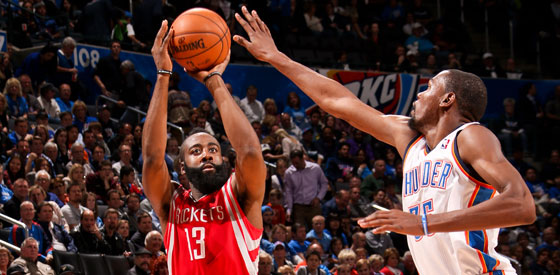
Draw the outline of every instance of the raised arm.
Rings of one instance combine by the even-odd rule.
[[[519,173],[507,160],[502,153],[500,144],[496,137],[487,129],[481,126],[471,126],[463,130],[457,139],[460,156],[465,163],[470,164],[486,183],[492,186],[499,194],[488,200],[471,207],[451,212],[429,215],[427,219],[428,225],[428,232],[432,233],[441,232],[466,231],[516,226],[533,223],[535,219],[535,205],[531,194]],[[383,212],[379,211],[357,222],[363,227],[377,227],[374,232],[394,231],[402,234],[423,235],[423,231],[420,216],[396,210]]]
[[[208,89],[214,98],[220,113],[226,134],[230,142],[236,153],[236,170],[233,184],[236,195],[242,207],[250,222],[258,228],[262,228],[261,206],[264,196],[266,171],[259,141],[252,127],[244,113],[233,99],[220,75],[214,74],[208,77],[209,72],[216,72],[223,73],[229,61],[229,54],[227,58],[223,63],[207,71],[202,71],[195,74],[191,73],[194,78],[205,84]]]
[[[255,11],[250,14],[244,6],[242,10],[245,20],[240,14],[235,15],[237,20],[243,27],[249,36],[249,40],[238,35],[234,35],[234,41],[244,47],[257,59],[271,64],[294,83],[325,111],[348,122],[357,128],[374,136],[384,142],[394,146],[402,153],[408,143],[416,133],[407,126],[408,118],[397,116],[387,116],[362,102],[351,92],[339,83],[320,74],[292,60],[277,49],[268,28]]]
[[[160,219],[163,228],[167,222],[168,216],[168,209],[173,189],[168,172],[168,170],[164,160],[167,136],[167,115],[168,93],[169,75],[163,74],[158,74],[157,79],[145,122],[142,139],[142,152],[144,160],[143,166],[142,181],[144,188],[144,192],[151,203],[154,210]],[[168,28],[166,19],[164,20],[154,42],[152,53],[156,66],[157,70],[172,70],[172,64],[168,52],[168,43],[169,35],[165,36]]]

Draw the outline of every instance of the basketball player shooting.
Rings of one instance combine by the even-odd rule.
[[[249,13],[247,9],[242,8],[243,17],[236,13],[236,18],[248,34],[248,39],[236,35],[233,40],[244,47],[257,59],[269,63],[290,79],[325,111],[350,123],[355,127],[396,148],[404,160],[403,191],[403,210],[378,211],[358,222],[361,227],[374,227],[374,233],[392,231],[407,235],[408,243],[416,265],[420,274],[515,274],[514,270],[507,259],[495,252],[499,228],[528,224],[535,221],[535,209],[533,199],[521,176],[502,154],[499,142],[495,135],[477,122],[484,114],[487,100],[486,87],[479,77],[472,74],[456,70],[443,71],[430,80],[427,90],[418,94],[409,117],[384,114],[363,103],[342,85],[292,60],[277,50],[268,28],[255,11]]]
[[[149,107],[144,128],[142,149],[144,158],[143,177],[144,190],[161,222],[168,254],[168,265],[170,274],[256,274],[258,263],[258,251],[263,229],[261,211],[265,188],[264,184],[266,172],[258,139],[246,117],[231,96],[221,77],[229,61],[229,57],[222,63],[206,71],[190,73],[192,77],[205,84],[216,102],[221,114],[226,133],[237,155],[235,172],[230,177],[226,165],[223,161],[219,142],[212,136],[205,132],[192,133],[181,145],[180,156],[183,168],[192,185],[190,190],[173,186],[164,159],[167,135],[167,114],[169,74],[158,72],[172,69],[172,63],[168,51],[169,38],[167,21],[163,21],[160,29],[155,39],[152,53],[158,73],[153,95]]]

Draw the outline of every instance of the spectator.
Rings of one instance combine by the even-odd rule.
[[[96,199],[105,202],[108,200],[107,196],[107,192],[112,188],[118,184],[114,176],[111,162],[108,160],[103,160],[100,165],[100,169],[96,172],[92,174],[89,174],[86,178],[86,188],[87,190],[96,194]],[[95,150],[100,147],[97,146]]]
[[[27,113],[29,116],[36,115],[39,110],[41,109],[39,101],[37,100],[36,93],[34,88],[39,86],[34,86],[31,79],[29,75],[25,74],[23,74],[18,77],[22,87],[21,91],[22,95],[25,99],[27,101],[28,111]]]
[[[13,185],[13,195],[11,199],[4,205],[3,209],[5,214],[14,219],[19,220],[21,216],[20,215],[20,207],[21,203],[27,200],[28,196],[28,191],[29,189],[27,180],[23,178],[18,178]],[[11,224],[7,223],[4,223],[4,227],[7,227]]]
[[[131,268],[127,273],[127,275],[148,275],[150,270],[150,268],[151,252],[146,249],[142,247],[141,247],[134,252],[134,267]]]
[[[294,251],[296,252],[296,254],[301,258],[299,259],[303,259],[305,258],[304,254],[309,246],[310,242],[306,240],[306,229],[304,225],[299,223],[294,223],[291,228],[292,228],[292,239],[288,244],[289,248]]]
[[[370,230],[365,233],[366,237],[366,248],[370,254],[377,254],[381,255],[389,248],[394,248],[393,242],[391,238],[388,233],[379,234],[375,234]],[[381,269],[383,266],[382,264],[377,270]]]
[[[523,75],[523,72],[517,68],[516,69],[515,60],[512,58],[508,58],[506,62],[505,74],[508,80],[509,79],[521,79]]]
[[[136,38],[135,33],[134,27],[131,23],[132,15],[129,11],[119,11],[121,17],[118,19],[111,32],[111,39],[119,41],[127,47],[125,48],[129,50],[142,51],[146,49],[147,45]]]
[[[368,200],[373,199],[373,196],[376,190],[383,189],[390,180],[385,174],[386,168],[384,159],[379,159],[374,162],[374,169],[373,173],[369,175],[365,178],[361,184],[360,189],[361,195],[365,197]]]
[[[316,3],[310,2],[306,2],[305,4],[303,17],[304,15],[305,22],[307,29],[307,31],[317,36],[323,32],[323,26],[321,23],[321,18],[317,17],[316,14]]]
[[[10,265],[14,259],[13,255],[11,253],[6,247],[0,246],[0,273],[3,274],[7,274],[7,270]]]
[[[4,88],[3,93],[7,101],[8,109],[8,114],[12,117],[16,118],[22,116],[26,116],[28,111],[28,107],[27,102],[22,95],[22,91],[21,84],[17,78],[11,78],[6,81]]]
[[[299,96],[296,92],[290,92],[288,95],[286,106],[284,109],[283,113],[285,113],[289,114],[292,119],[293,117],[293,122],[301,129],[308,127],[305,111],[301,106],[301,100]]]
[[[412,255],[410,251],[406,251],[404,254],[402,261],[403,267],[403,275],[417,275],[419,274],[415,266],[414,261]]]
[[[246,97],[241,100],[240,103],[241,108],[247,117],[250,122],[257,121],[262,122],[265,115],[265,111],[263,105],[257,98],[257,92],[258,94],[257,88],[253,85],[251,85],[247,88]]]
[[[120,42],[116,41],[112,41],[110,47],[110,54],[100,59],[95,70],[93,78],[95,82],[101,90],[102,95],[111,97],[116,94],[120,86],[121,77],[120,72],[120,68],[121,62],[120,58],[121,46]]]
[[[82,198],[82,200],[81,205],[85,206],[85,207],[93,212],[96,220],[96,223],[99,228],[103,227],[103,222],[99,214],[97,202],[95,193],[89,192],[85,192]]]
[[[71,84],[75,90],[79,87],[78,80],[78,71],[75,67],[75,63],[73,59],[72,59],[76,45],[76,41],[72,37],[68,36],[63,39],[61,48],[57,52],[57,61],[56,76],[54,84],[59,86],[65,83],[67,84]]]
[[[426,54],[430,52],[434,49],[434,46],[430,40],[424,38],[422,34],[424,30],[423,26],[419,23],[414,23],[412,26],[413,32],[412,30],[412,35],[407,38],[405,42],[405,46],[410,50],[415,50],[422,54]]]
[[[351,271],[353,273],[351,274],[356,274],[356,271],[354,270],[355,264],[357,260],[357,256],[353,249],[345,248],[340,251],[338,255],[338,267],[346,265],[348,266],[350,270],[346,271],[350,273],[340,273],[340,270],[337,270],[337,273],[334,274],[350,274]]]
[[[274,216],[274,212],[272,208],[266,205],[261,207],[263,224],[263,230],[262,239],[267,241],[270,241],[272,236],[272,230],[273,226],[272,224],[272,220]],[[271,252],[268,248],[267,253]],[[271,245],[270,242],[267,243]],[[262,248],[263,244],[261,244]]]
[[[284,129],[277,129],[274,133],[277,139],[279,144],[281,144],[282,150],[282,154],[278,155],[274,155],[270,153],[265,154],[265,158],[269,159],[273,159],[288,158],[291,152],[298,150],[304,150],[303,145],[299,141],[296,136],[290,134]]]
[[[134,170],[135,174],[139,174],[138,173],[133,167],[135,166],[132,161],[132,149],[130,145],[123,143],[118,147],[118,153],[120,160],[117,162],[113,164],[112,168],[116,171],[117,175],[120,175],[121,169],[122,167],[127,166],[132,167]]]
[[[152,253],[152,260],[150,266],[152,266],[154,261],[160,256],[166,254],[162,251],[163,245],[163,237],[160,232],[156,231],[157,230],[152,230],[146,235],[145,244],[145,248]]]
[[[39,261],[37,261],[39,249],[39,245],[37,241],[32,237],[27,237],[21,245],[21,252],[20,256],[12,262],[9,269],[15,266],[19,266],[23,270],[24,274],[33,274],[54,275],[54,272],[50,266]],[[15,274],[10,272],[9,274]]]
[[[63,227],[64,229],[69,230],[68,224],[64,218],[60,208],[56,202],[52,201],[46,201],[46,193],[42,187],[38,185],[33,185],[29,190],[29,197],[31,201],[34,205],[38,212],[38,205],[44,202],[51,205],[52,211],[52,216],[50,220],[59,225]]]
[[[82,189],[80,184],[74,182],[67,187],[67,191],[69,195],[69,200],[67,204],[61,209],[64,217],[68,223],[70,230],[72,230],[80,224],[82,213],[88,209],[80,204],[82,200]]]
[[[56,56],[57,48],[51,44],[47,44],[38,52],[33,52],[26,57],[23,62],[22,66],[16,71],[16,76],[19,76],[23,74],[27,74],[31,78],[33,87],[37,87],[45,81],[50,81],[56,71]]]
[[[46,190],[51,190],[50,186],[51,184],[51,177],[49,173],[44,170],[39,170],[35,175],[35,184],[41,187],[42,187],[45,197],[46,195],[45,200],[47,201],[51,201],[55,203],[60,207],[64,207],[64,203],[58,199],[58,198],[55,193],[50,192],[46,192]]]
[[[384,255],[384,259],[385,265],[380,271],[384,274],[389,275],[399,275],[403,274],[403,272],[397,268],[400,261],[400,259],[398,251],[394,248],[389,248],[385,251]]]
[[[317,274],[326,275],[327,273],[322,269],[320,269],[321,259],[321,255],[316,251],[310,251],[306,256],[306,266],[302,266],[297,269],[296,275]]]
[[[136,250],[141,247],[143,248],[145,245],[145,239],[147,234],[151,231],[152,231],[152,220],[151,216],[147,213],[143,212],[138,215],[137,221],[138,225],[138,231],[135,232],[130,239],[135,249]]]
[[[359,259],[356,263],[356,270],[358,275],[369,275],[374,274],[370,271],[370,267],[367,259]]]
[[[95,219],[94,213],[89,209],[85,209],[82,213],[80,219],[80,224],[77,230],[73,231],[71,235],[80,253],[99,254],[107,254],[111,253],[109,244],[107,242],[103,237],[103,236],[96,224]]]
[[[556,234],[556,229],[552,227],[548,227],[543,230],[542,235],[542,243],[536,249],[537,253],[538,252],[543,249],[545,249],[549,251],[549,252],[553,252],[559,250],[560,250],[560,244]]]
[[[317,240],[322,246],[323,247],[329,248],[332,237],[325,228],[325,219],[322,215],[318,215],[313,217],[312,224],[312,229],[307,233],[306,238],[312,238]]]
[[[119,221],[119,214],[114,208],[110,208],[105,211],[103,220],[104,224],[103,228],[100,230],[102,234],[104,239],[110,247],[109,254],[112,255],[123,255],[127,247],[126,242],[123,238],[118,232],[117,229]]]
[[[384,267],[384,260],[382,256],[378,254],[372,254],[368,259],[368,265],[370,266],[372,274],[377,275],[385,275],[379,271]]]
[[[97,122],[97,118],[89,116],[88,116],[87,112],[87,108],[86,104],[82,101],[81,100],[77,100],[74,104],[72,108],[72,113],[74,117],[73,124],[77,126],[80,133],[85,129],[88,128],[89,123],[96,122]]]
[[[283,194],[281,190],[277,189],[272,189],[269,194],[269,202],[270,203],[266,204],[272,208],[274,212],[274,216],[272,222],[273,225],[280,224],[285,224],[286,220],[286,214],[285,210],[283,206]]]
[[[12,157],[8,159],[6,167],[3,172],[3,182],[10,190],[14,190],[13,186],[16,180],[21,178],[25,178],[25,172],[23,162],[20,153],[13,153]],[[26,141],[23,143],[27,143]]]
[[[145,84],[145,80],[141,74],[136,71],[133,63],[129,60],[125,60],[120,64],[121,86],[121,90],[117,93],[118,101],[117,105],[121,110],[128,107],[134,107],[146,111],[149,101],[149,95],[146,90]],[[137,121],[137,114],[127,109],[126,109],[120,119],[122,121],[136,125],[140,121]]]
[[[59,200],[66,204],[69,200],[66,190],[65,183],[62,175],[58,175],[57,177],[53,179],[52,188],[53,193],[56,194]]]
[[[513,148],[515,145],[522,148],[524,152],[528,152],[528,145],[527,136],[520,120],[519,115],[515,113],[515,100],[512,98],[505,98],[503,102],[504,109],[504,113],[495,121],[494,131],[498,133],[498,136],[504,148],[505,154],[507,157],[511,157],[513,154]]]
[[[343,190],[338,190],[333,198],[322,205],[322,213],[324,217],[329,217],[329,214],[334,213],[339,216],[348,215],[350,214],[348,204],[350,199],[350,195],[347,190],[341,189]]]
[[[298,141],[302,139],[302,130],[294,123],[292,123],[292,119],[289,113],[282,113],[280,116],[280,126],[289,134],[296,137]]]
[[[288,265],[285,265],[278,268],[277,273],[281,274],[282,275],[296,275],[296,274],[293,267]]]
[[[169,274],[168,270],[167,261],[167,256],[165,255],[161,255],[153,262],[150,274],[157,275],[167,275]]]
[[[46,234],[47,238],[52,245],[53,250],[65,251],[72,252],[78,252],[73,240],[73,239],[69,234],[66,228],[54,222],[53,221],[53,209],[52,205],[47,202],[40,202],[37,207],[37,222],[41,227]]]
[[[273,259],[270,254],[261,250],[259,251],[258,266],[258,275],[268,275],[272,274],[273,268]]]
[[[446,64],[442,66],[442,70],[457,69],[462,69],[462,67],[460,62],[457,58],[455,54],[456,53],[449,53],[448,56],[447,60],[447,64]]]
[[[349,154],[350,145],[345,142],[339,144],[337,155],[327,159],[325,174],[331,183],[339,183],[346,182],[351,177],[353,168],[353,164]],[[340,188],[336,188],[337,190]]]
[[[122,219],[118,221],[117,233],[121,235],[122,238],[126,241],[128,241],[130,236],[129,228],[129,224],[128,220],[124,220]]]
[[[82,191],[84,192],[86,191],[85,180],[85,171],[84,167],[80,164],[78,163],[74,163],[71,167],[67,177],[65,179],[71,182],[71,183],[75,183],[79,185]]]
[[[60,109],[60,112],[71,112],[72,108],[75,102],[71,100],[72,94],[72,90],[70,85],[66,83],[62,83],[59,87],[59,97],[56,97],[55,99]]]
[[[273,271],[277,272],[279,267],[286,265],[291,266],[293,269],[294,265],[287,256],[287,250],[286,246],[283,242],[279,241],[278,241],[274,243],[273,253],[272,251],[273,257]]]
[[[325,195],[328,187],[328,182],[322,170],[317,164],[304,160],[302,151],[297,150],[290,153],[292,165],[286,170],[284,188],[285,186],[287,220],[311,226],[311,219],[316,215],[320,215],[321,211],[320,202]],[[293,219],[290,218],[293,213]]]
[[[11,232],[7,240],[12,244],[16,246],[20,246],[26,238],[26,235],[33,237],[37,242],[39,246],[39,251],[42,262],[50,263],[52,260],[52,245],[45,232],[38,223],[34,222],[33,219],[35,216],[35,209],[32,203],[27,201],[21,203],[20,212],[21,217],[20,221],[25,224],[27,228],[23,228],[15,225],[11,228]]]
[[[138,227],[137,220],[141,213],[145,213],[144,212],[140,210],[140,199],[139,195],[135,193],[131,193],[125,197],[126,208],[126,212],[124,214],[121,218],[126,219],[129,221],[130,228],[131,234],[134,234],[137,230],[138,232]]]
[[[489,52],[485,52],[482,57],[483,61],[483,66],[478,74],[478,75],[482,77],[501,78],[505,77],[505,73],[504,72],[499,65],[500,64],[495,64],[494,55]]]
[[[342,242],[343,247],[348,247],[350,243],[349,239],[348,241],[348,237],[343,231],[341,225],[341,216],[334,212],[330,212],[326,217],[327,217],[326,224],[326,232],[331,235],[334,239],[335,237],[339,238]],[[334,254],[337,255],[339,254]]]
[[[85,38],[88,43],[99,44],[103,44],[109,41],[111,30],[111,17],[113,8],[110,0],[99,0],[97,1],[92,1],[88,3],[83,8],[82,16],[80,20],[82,28],[81,32],[85,34]]]

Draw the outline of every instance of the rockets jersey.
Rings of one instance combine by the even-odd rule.
[[[463,163],[458,153],[457,136],[462,130],[470,125],[479,123],[469,123],[461,126],[440,141],[434,149],[429,149],[424,136],[417,137],[408,145],[404,156],[402,196],[403,200],[403,211],[419,215],[426,213],[429,225],[429,215],[469,208],[500,194],[493,187],[483,181],[473,168]],[[514,270],[507,259],[495,252],[499,232],[499,228],[474,231],[469,231],[434,233],[422,236],[407,236],[407,241],[415,263],[420,274],[516,274]]]
[[[190,190],[186,190],[182,187],[178,187],[173,193],[164,240],[168,255],[168,268],[171,275],[194,274],[256,274],[258,266],[258,254],[260,241],[263,230],[255,228],[246,217],[234,195],[232,185],[233,174],[221,189],[202,197],[196,202],[190,197]]]

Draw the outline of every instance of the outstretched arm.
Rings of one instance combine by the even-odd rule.
[[[372,135],[378,139],[397,148],[402,155],[407,143],[417,134],[407,126],[408,118],[397,116],[387,116],[362,102],[351,92],[339,83],[320,74],[292,60],[277,49],[268,28],[254,10],[251,14],[244,6],[242,10],[245,19],[239,14],[235,15],[237,20],[242,26],[249,36],[248,40],[238,35],[233,37],[236,42],[247,49],[256,59],[269,63],[290,79],[316,103],[327,112],[350,123],[355,127]]]
[[[168,207],[170,203],[173,187],[170,181],[167,167],[164,160],[167,136],[167,116],[168,94],[169,75],[163,74],[158,74],[157,79],[145,122],[142,139],[142,152],[144,160],[143,168],[142,181],[145,193],[152,205],[155,212],[161,220],[162,228],[164,233],[168,217]],[[168,28],[166,19],[164,20],[154,42],[152,53],[157,69],[172,70],[172,63],[168,53],[169,35],[165,36]]]
[[[233,184],[236,195],[242,207],[250,222],[258,228],[262,228],[262,224],[261,207],[264,196],[266,171],[259,141],[252,127],[244,113],[233,99],[220,75],[214,75],[204,81],[210,72],[216,72],[223,73],[229,61],[229,54],[224,62],[209,70],[190,74],[205,85],[213,96],[219,110],[225,130],[227,136],[236,153],[236,170]]]
[[[464,162],[470,164],[481,177],[498,192],[493,198],[471,207],[446,213],[434,214],[427,217],[429,233],[478,230],[492,228],[501,228],[529,224],[535,221],[535,205],[531,194],[521,176],[502,154],[499,142],[495,136],[487,129],[481,126],[471,126],[463,130],[457,139],[460,155]],[[379,211],[359,221],[361,227],[377,227],[374,232],[379,233],[386,231],[392,231],[404,234],[417,235],[424,235],[420,216],[411,214],[396,210],[389,211]]]

